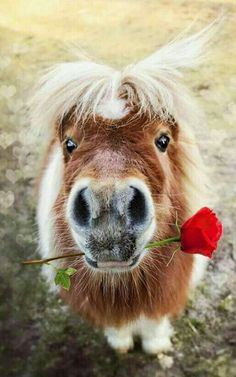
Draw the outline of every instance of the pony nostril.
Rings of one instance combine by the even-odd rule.
[[[89,225],[90,215],[90,210],[88,202],[85,195],[87,188],[83,188],[78,194],[75,200],[74,205],[74,217],[78,224],[78,225],[83,226],[87,226]]]
[[[147,212],[146,200],[144,194],[138,189],[132,186],[131,187],[134,192],[131,200],[128,207],[128,212],[130,220],[132,225],[140,225],[145,222],[146,218]]]

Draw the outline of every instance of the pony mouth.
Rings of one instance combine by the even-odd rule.
[[[133,258],[127,261],[105,261],[103,262],[99,261],[95,261],[86,256],[85,257],[87,264],[95,269],[103,271],[115,271],[119,272],[122,271],[126,271],[134,267],[138,264],[138,262],[140,255],[138,255]]]

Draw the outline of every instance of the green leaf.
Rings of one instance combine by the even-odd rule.
[[[66,273],[66,269],[57,269],[56,275],[54,281],[56,285],[60,285],[63,288],[67,290],[69,290],[71,285],[70,276]]]
[[[70,267],[66,269],[65,272],[68,276],[72,276],[73,275],[78,271],[74,268]]]

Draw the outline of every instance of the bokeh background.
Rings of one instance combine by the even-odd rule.
[[[230,0],[155,0],[74,1],[70,0],[0,0],[0,259],[0,376],[31,377],[67,377],[163,377],[231,377],[235,376],[236,326],[235,322],[236,242],[236,173],[236,103],[236,0]],[[70,311],[58,298],[49,293],[37,267],[24,267],[19,264],[22,259],[37,257],[37,230],[35,222],[36,192],[33,182],[39,171],[42,151],[49,141],[44,138],[32,139],[27,116],[27,101],[41,70],[56,62],[73,59],[71,51],[77,51],[118,67],[124,64],[134,62],[150,53],[192,24],[192,31],[199,30],[223,12],[227,17],[208,55],[206,62],[197,70],[186,74],[185,80],[194,93],[206,114],[207,121],[205,132],[197,134],[197,139],[212,180],[212,187],[219,198],[215,208],[224,223],[224,236],[217,254],[210,263],[205,279],[199,287],[183,315],[176,323],[173,352],[155,357],[144,355],[138,345],[133,352],[123,356],[118,355],[109,348],[99,330],[95,330]]]

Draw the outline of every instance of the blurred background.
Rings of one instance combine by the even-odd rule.
[[[236,173],[236,103],[236,0],[135,0],[124,1],[54,0],[0,0],[0,259],[0,376],[33,377],[39,376],[100,377],[163,377],[234,377],[236,368],[236,323],[235,318],[236,246]],[[143,354],[138,345],[132,353],[120,356],[111,350],[99,330],[95,330],[70,311],[59,299],[50,294],[40,275],[40,268],[20,266],[20,260],[37,257],[37,230],[35,222],[36,193],[34,179],[39,171],[42,152],[49,140],[42,139],[32,140],[28,131],[27,102],[41,70],[57,62],[74,59],[69,50],[75,50],[116,67],[134,62],[152,52],[191,25],[192,32],[199,30],[219,15],[223,10],[227,16],[222,29],[208,54],[206,62],[197,70],[185,75],[185,82],[192,90],[206,114],[207,124],[204,135],[197,132],[197,139],[212,179],[212,185],[218,196],[218,202],[215,208],[224,225],[224,236],[215,258],[210,262],[206,278],[199,287],[182,317],[175,323],[174,352],[153,357]]]

